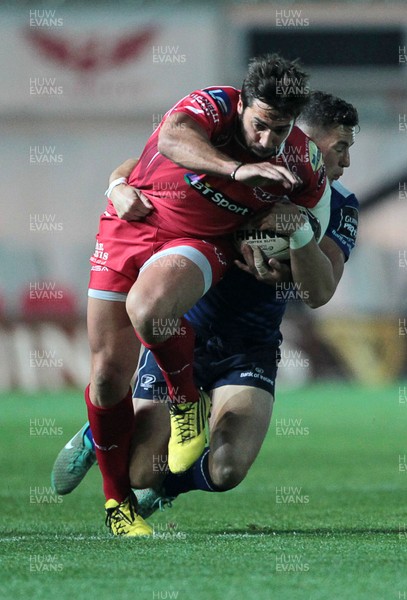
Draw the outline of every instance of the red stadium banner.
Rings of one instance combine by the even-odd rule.
[[[222,63],[217,58],[216,23],[210,10],[192,9],[182,15],[182,22],[175,14],[167,15],[140,10],[115,16],[102,10],[89,12],[85,9],[74,11],[33,9],[0,25],[0,64],[3,75],[0,93],[0,108],[4,111],[31,113],[36,115],[47,114],[92,115],[105,114],[122,115],[165,110],[191,89],[219,79],[219,69]],[[10,69],[10,56],[14,58]]]

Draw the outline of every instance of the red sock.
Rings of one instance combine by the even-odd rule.
[[[153,354],[156,361],[162,371],[169,390],[169,395],[173,403],[198,402],[199,396],[193,377],[193,369],[195,334],[193,328],[183,316],[180,320],[179,332],[163,342],[155,344],[148,344],[139,338],[146,348],[150,349]]]
[[[103,488],[106,499],[114,499],[119,503],[129,496],[130,489],[129,468],[130,446],[134,425],[134,414],[131,389],[121,402],[109,408],[98,407],[92,404],[89,395],[89,385],[85,391],[85,400],[87,405],[89,421],[94,441],[97,460],[103,479]]]

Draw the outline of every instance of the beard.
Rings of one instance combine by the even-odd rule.
[[[280,146],[275,146],[270,149],[266,149],[260,146],[250,142],[245,133],[243,125],[243,120],[242,115],[238,114],[238,119],[236,123],[235,134],[235,139],[244,150],[250,153],[255,157],[264,159],[271,158],[277,155],[280,149]]]

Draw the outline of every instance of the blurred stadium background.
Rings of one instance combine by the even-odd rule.
[[[19,389],[27,391],[54,390],[68,386],[82,387],[89,379],[85,319],[88,259],[93,250],[98,218],[105,205],[104,193],[111,170],[126,158],[140,154],[146,140],[168,108],[189,91],[206,85],[227,84],[240,86],[249,57],[265,51],[279,51],[291,58],[300,57],[311,75],[311,86],[339,95],[358,106],[361,128],[351,154],[352,164],[342,183],[356,194],[362,204],[358,242],[335,297],[327,306],[314,312],[299,304],[291,306],[284,325],[285,343],[279,377],[280,385],[295,386],[317,379],[344,379],[375,385],[399,381],[406,375],[407,296],[407,15],[404,2],[179,2],[18,2],[0,7],[0,56],[2,76],[0,91],[2,217],[0,223],[0,391]]]

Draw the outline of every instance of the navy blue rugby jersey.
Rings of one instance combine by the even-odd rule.
[[[334,181],[331,185],[331,217],[325,235],[333,239],[344,253],[345,259],[347,261],[351,252],[355,245],[358,225],[359,202],[353,193],[348,190],[338,181]]]
[[[287,294],[277,294],[275,288],[258,281],[252,276],[233,266],[221,281],[204,296],[186,315],[199,336],[205,339],[217,336],[229,346],[239,352],[249,345],[254,346],[281,342],[280,326],[287,304]],[[325,235],[333,239],[343,252],[346,261],[355,244],[358,221],[358,202],[355,196],[339,183],[335,181],[331,187],[331,216]]]

